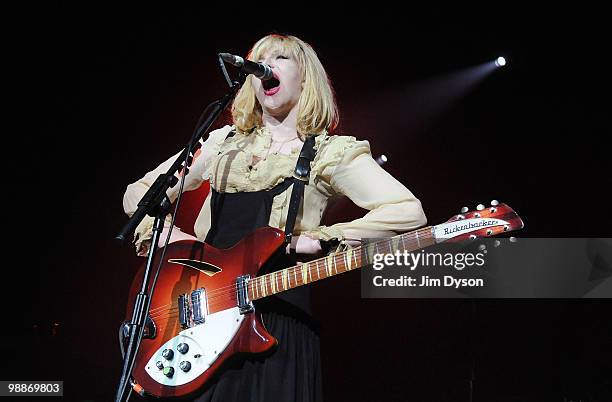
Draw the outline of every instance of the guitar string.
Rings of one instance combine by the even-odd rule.
[[[224,292],[213,295],[209,298],[209,306],[212,307],[221,303],[229,301],[236,302],[235,285],[230,285],[231,291]],[[303,275],[299,266],[295,266],[295,267],[286,268],[291,271],[289,275],[293,274],[297,285],[302,285],[308,283],[308,281],[304,281],[302,275]],[[393,246],[389,240],[386,239],[381,241],[369,244],[369,246],[379,252],[378,246],[383,245],[391,251]],[[307,263],[307,271],[310,277],[313,271],[318,268],[318,262],[330,257],[322,257],[324,258]],[[335,265],[338,261],[338,257],[342,257],[339,261],[344,264],[345,259],[344,257],[345,253],[332,255]],[[279,280],[278,275],[274,275],[275,286],[278,286],[278,290],[282,288],[279,284]],[[271,279],[270,282],[270,286],[266,281],[263,285],[268,292],[268,286],[272,290]],[[352,249],[353,252],[358,252],[364,246],[360,246]],[[406,247],[404,239],[398,238],[397,243],[401,241],[405,249]],[[407,241],[410,245],[414,245],[416,242],[411,239]],[[229,295],[229,297],[224,300],[214,300],[220,297],[225,297]],[[337,274],[349,271],[345,269],[339,273],[336,268]],[[253,285],[254,286],[262,286],[261,282]],[[156,317],[159,317],[163,315],[163,310],[161,314],[157,314]],[[253,280],[256,280],[262,277],[257,277]],[[285,286],[283,291],[288,289]],[[274,293],[270,289],[270,294]],[[222,287],[216,290],[224,289]],[[420,241],[416,243],[419,245]],[[427,240],[425,237],[423,240]],[[299,271],[299,277],[297,274]],[[290,277],[288,281],[290,283]],[[313,267],[313,262],[315,266]],[[168,309],[169,311],[173,309]],[[413,234],[414,232],[409,233]]]
[[[397,236],[397,244],[401,241],[405,250],[407,241],[411,246],[417,243],[417,249],[421,248],[418,233],[423,232],[431,232],[436,226],[430,226]],[[210,290],[207,294],[207,299],[211,300],[217,297],[224,297],[235,292],[235,284],[233,284]],[[284,270],[280,270],[270,274],[263,275],[259,277],[254,277],[250,282],[257,282],[253,286],[261,287],[261,278],[265,277],[269,278],[273,277],[276,285],[278,285],[277,273]],[[308,267],[307,274],[312,274],[313,270],[318,268],[319,261],[324,261],[330,256],[326,256],[306,263]],[[369,248],[373,246],[379,254],[378,246],[382,244],[392,244],[394,238],[382,240],[368,244]],[[285,267],[290,277],[292,273],[297,278],[298,269],[301,277],[301,266]],[[156,313],[171,309],[162,310],[166,307],[176,305],[172,302],[165,305],[159,306],[149,312]],[[334,265],[336,265],[337,257],[342,256],[342,262],[343,264],[346,251],[338,254],[333,255],[333,259]],[[365,246],[361,245],[351,249],[354,252],[359,252]],[[431,239],[426,236],[421,239],[425,241]],[[263,283],[267,291],[268,286],[267,281]],[[310,267],[314,264],[315,268]]]
[[[214,299],[215,297],[224,296],[230,293],[235,293],[235,284],[213,289],[206,292],[208,301]],[[318,268],[318,261],[324,262],[330,256],[326,256],[306,263],[308,266],[308,272],[311,273]],[[397,241],[399,245],[400,240],[405,249],[407,242],[409,246],[420,243],[419,238],[404,240],[400,238],[407,235],[400,235]],[[385,243],[390,244],[390,239],[386,239],[377,242],[371,243],[367,246],[377,249],[374,251],[381,253],[377,246]],[[343,252],[338,254],[333,255],[334,266],[338,260],[338,257],[342,257],[339,261],[344,264],[346,252]],[[294,266],[286,268],[292,274],[299,272],[300,276],[302,275],[301,270],[302,266]],[[259,277],[255,277],[251,282],[258,282],[258,284],[252,286],[261,286],[259,278],[266,276],[271,277],[273,274],[267,274]],[[173,303],[169,303],[150,310],[153,313],[158,311],[164,307],[175,304]],[[419,231],[430,231],[431,227],[427,227],[409,233],[410,236]],[[363,246],[358,246],[350,250],[354,253],[360,252]],[[282,272],[283,270],[275,272],[275,281],[278,283],[277,275],[278,277],[278,272]],[[311,267],[311,265],[315,265],[315,267]]]
[[[217,288],[212,289],[206,292],[207,296],[212,296],[220,292],[230,289],[235,292],[235,284],[231,284],[233,285],[228,285]],[[400,238],[396,241],[401,241],[404,246],[407,243],[411,245],[411,246],[415,244],[415,240],[417,245],[419,244],[421,239],[425,240],[425,238],[419,239],[415,237],[415,239],[411,239],[406,236],[407,238],[405,241]],[[371,248],[372,244],[376,248],[383,243],[388,243],[391,241],[389,239],[385,239],[380,241],[369,244]],[[306,263],[309,264],[315,264],[319,262],[319,261],[323,262],[330,256],[325,256]],[[431,227],[426,228],[416,230],[408,233],[412,236],[417,231],[425,231],[429,232]],[[334,259],[346,255],[346,251],[341,253],[333,255]],[[258,277],[254,277],[250,282],[256,281],[265,276],[272,275],[270,274],[263,275]],[[301,266],[293,266],[284,269],[291,270],[295,268],[301,271]],[[352,252],[359,251],[363,246],[358,246],[351,249]],[[281,270],[274,272],[278,273],[283,271]],[[165,306],[160,306],[157,308],[164,307]],[[404,234],[399,236],[405,236]],[[376,251],[379,252],[378,248]],[[150,310],[152,311],[156,309]]]
[[[220,305],[224,305],[228,302],[237,303],[235,291],[230,292],[232,293],[227,292],[224,294],[219,294],[215,296],[208,299],[208,306],[211,310]],[[165,315],[174,314],[177,312],[178,307],[174,307],[168,309],[164,311],[160,311],[151,314],[151,318],[160,318]],[[302,280],[297,280],[297,272],[294,273],[296,279],[296,284],[304,284],[308,282],[303,282],[302,273],[300,273],[300,279]],[[309,266],[307,271],[310,277],[316,267],[311,267]],[[278,279],[275,277],[276,284],[281,290],[281,287],[278,283]],[[269,285],[272,289],[272,284],[268,285],[266,282],[265,287],[267,291]],[[337,262],[338,261],[337,256],[334,256],[334,260]],[[345,268],[342,272],[338,272],[336,273],[348,272]],[[391,251],[392,245],[389,244],[389,250]],[[225,297],[221,300],[219,300],[220,297]],[[342,258],[342,263],[344,263],[344,258]],[[336,269],[337,272],[337,266]]]
[[[232,292],[228,298],[224,300],[217,300],[209,302],[209,307],[213,307],[222,303],[227,303],[228,301],[233,302],[237,302],[235,292]],[[375,246],[374,243],[369,245],[370,247],[374,246],[379,253],[381,251],[376,247],[379,245],[383,245],[391,251],[392,251],[393,244],[389,241],[379,241]],[[302,276],[301,271],[299,276],[295,276],[296,280],[296,284],[303,285],[309,282],[304,282]],[[345,261],[343,254],[333,255],[334,260],[337,261],[339,256],[343,256],[341,262]],[[316,268],[309,265],[307,270],[310,275]],[[165,314],[169,317],[175,317],[176,312],[173,312]],[[348,272],[349,270],[344,269],[338,273],[336,266],[336,273],[339,274],[344,272]],[[155,316],[155,318],[159,318],[165,315],[163,313]],[[265,287],[267,291],[268,287],[272,288],[272,286],[265,283]],[[278,280],[275,276],[275,280],[278,287]],[[227,296],[227,292],[225,295],[217,295],[217,297],[223,296]],[[362,246],[352,249],[355,251]],[[398,239],[398,247],[401,240],[402,239]],[[281,289],[280,285],[277,289]],[[253,286],[259,286],[258,284]],[[269,295],[273,294],[271,292]],[[411,243],[414,245],[414,242]],[[297,274],[297,270],[295,273]],[[425,240],[427,239],[422,239]],[[421,242],[417,243],[418,244]],[[290,267],[293,268],[295,267]],[[283,289],[286,290],[288,289]],[[404,245],[405,248],[405,244]]]
[[[210,308],[222,302],[231,301],[236,302],[235,285],[231,285],[224,288],[232,288],[229,291],[217,292],[206,298]],[[290,276],[294,276],[296,284],[301,285],[306,284],[303,281],[301,267],[297,266],[297,267],[286,268],[291,271],[288,275],[289,277],[288,282],[290,282]],[[156,307],[156,311],[151,311],[151,315],[158,317],[162,315],[167,311],[170,311],[179,307],[173,303],[170,303],[166,305],[174,305],[174,306],[161,311],[159,310],[165,306]],[[308,276],[312,277],[312,272],[318,269],[318,262],[330,257],[325,257],[322,259],[311,261],[307,268]],[[389,251],[391,251],[392,244],[387,240],[383,240],[375,243],[371,243],[369,246],[375,248],[378,253],[380,251],[377,246],[383,244],[389,245]],[[333,255],[333,263],[337,270],[337,262],[344,264],[345,259],[344,254]],[[268,281],[265,282],[265,288],[267,292],[270,287],[270,294],[272,294],[272,282],[270,279],[270,283],[268,286]],[[283,288],[278,284],[279,280],[278,275],[274,275],[275,282],[279,289]],[[352,249],[353,252],[357,251],[364,246],[359,246]],[[262,284],[257,281],[258,283],[253,285],[254,287],[259,286],[260,288]],[[414,245],[414,241],[410,240],[408,244]],[[339,273],[345,272],[349,271],[345,269],[341,272],[336,272]],[[218,299],[222,297],[226,298],[223,301]],[[262,277],[257,277],[253,280],[255,280]],[[288,289],[285,286],[283,291]],[[338,257],[342,257],[339,262]],[[216,289],[221,291],[222,288]],[[313,262],[315,266],[311,266]],[[403,240],[398,239],[398,242]],[[405,241],[403,245],[405,246]]]
[[[211,295],[206,297],[210,308],[228,301],[236,302],[235,285],[231,285],[211,290]],[[155,311],[151,310],[150,311],[152,318],[160,318],[169,311],[178,309],[178,305],[169,302],[167,305],[157,307]],[[298,285],[302,285],[308,282],[303,282],[301,267],[297,266],[286,268],[293,271],[291,273],[298,280],[294,280]],[[328,256],[306,263],[309,276],[316,270],[318,271],[318,262],[330,257]],[[385,244],[389,246],[389,251],[391,251],[392,244],[390,240],[387,239],[368,244],[368,247],[374,247],[377,252],[381,253],[377,246]],[[400,237],[397,241],[402,243],[405,249],[406,247],[406,243],[411,246],[415,244],[419,245],[420,243],[419,239],[415,238],[414,240],[410,239],[404,242]],[[335,267],[338,261],[338,257],[342,257],[340,262],[344,264],[346,252],[339,254],[333,255],[333,263]],[[252,280],[258,282],[252,286],[261,287],[262,283],[257,279],[262,277],[257,277]],[[265,286],[266,291],[272,288],[271,281],[266,281]],[[365,246],[358,246],[352,249],[352,252],[359,252]],[[278,286],[278,274],[274,275],[276,285],[280,290],[282,286]],[[159,311],[164,307],[169,305],[173,307]],[[429,231],[431,227],[420,229],[421,230],[426,229]],[[348,270],[344,269],[343,271],[337,273],[347,272]],[[219,300],[222,296],[226,299]],[[416,232],[410,232],[410,234],[414,234]],[[228,290],[224,290],[224,288],[228,288]],[[286,288],[282,290],[288,290]]]

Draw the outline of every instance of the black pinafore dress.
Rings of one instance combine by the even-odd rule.
[[[202,402],[230,402],[234,401],[247,402],[310,402],[322,400],[322,386],[319,338],[316,329],[316,325],[310,315],[310,298],[308,285],[275,295],[254,302],[258,312],[262,313],[264,323],[268,331],[278,339],[278,344],[269,354],[239,359],[224,365],[221,374],[204,388],[202,393],[193,401]],[[274,197],[287,190],[297,179],[291,177],[271,189],[254,192],[230,193],[221,193],[211,188],[211,210],[212,222],[205,242],[219,248],[229,248],[257,228],[268,226]],[[291,257],[286,255],[284,250],[280,250],[262,268],[259,274],[270,272],[272,266],[276,270],[293,264]]]

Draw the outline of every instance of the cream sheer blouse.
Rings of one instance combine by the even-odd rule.
[[[310,181],[305,187],[303,203],[296,219],[294,234],[303,234],[321,240],[338,239],[342,241],[352,239],[389,237],[424,225],[426,220],[420,201],[403,185],[378,165],[372,158],[368,141],[359,141],[350,136],[331,136],[322,133],[315,138],[316,156],[311,165]],[[255,129],[251,134],[235,134],[232,138],[225,139],[234,127],[226,126],[212,132],[195,155],[184,185],[186,191],[197,189],[203,181],[209,180],[211,187],[220,192],[250,192],[270,189],[292,175],[299,155],[300,147],[292,149],[290,154],[275,153],[267,154],[273,138],[266,128]],[[339,194],[345,195],[360,207],[370,211],[363,217],[349,222],[325,226],[319,225],[329,198]],[[134,183],[128,186],[123,199],[124,210],[130,216],[135,212],[138,202],[159,174],[164,173],[176,158],[178,153]],[[269,225],[277,228],[284,229],[292,187],[274,198]],[[197,239],[204,240],[211,224],[210,194],[205,201],[194,226]],[[143,243],[151,239],[153,218],[147,216],[137,228],[134,241],[138,251]],[[179,184],[166,193],[172,201],[176,200]]]

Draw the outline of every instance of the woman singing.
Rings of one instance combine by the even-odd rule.
[[[264,81],[249,75],[232,104],[233,125],[212,131],[195,155],[184,185],[187,191],[197,189],[205,179],[210,181],[211,190],[199,214],[194,228],[197,239],[219,248],[230,247],[255,229],[264,226],[285,229],[294,180],[294,172],[300,151],[310,142],[315,153],[311,163],[309,179],[304,189],[303,200],[296,217],[291,246],[298,255],[317,255],[334,240],[346,248],[363,238],[389,237],[425,225],[426,219],[420,202],[406,187],[379,166],[371,156],[369,143],[350,136],[330,135],[338,123],[338,114],[333,91],[325,71],[312,47],[294,36],[274,34],[260,39],[249,52],[248,58],[268,65],[273,69],[275,79]],[[322,393],[319,341],[310,316],[309,287],[304,286],[264,299],[257,307],[269,332],[278,339],[278,346],[269,354],[236,361],[224,367],[221,374],[205,386],[197,396],[198,401],[321,401]],[[357,205],[370,211],[364,216],[351,222],[320,226],[321,219],[330,197],[344,194]],[[177,154],[128,187],[124,197],[124,210],[129,216],[136,210],[138,202],[159,174],[164,173],[176,158]],[[153,219],[147,217],[136,230],[135,241],[138,254],[144,255],[149,247]],[[173,230],[170,241],[195,238],[179,230]],[[176,199],[179,185],[167,192],[171,200]]]

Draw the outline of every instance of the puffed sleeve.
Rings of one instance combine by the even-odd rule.
[[[204,180],[209,177],[211,166],[211,157],[217,153],[221,144],[233,128],[232,126],[227,126],[210,132],[206,141],[201,141],[201,147],[194,153],[194,157],[184,183],[184,191],[190,191],[198,188]],[[160,174],[165,173],[172,164],[180,156],[181,151],[160,164],[157,168],[145,174],[145,176],[133,183],[128,185],[123,198],[123,205],[125,213],[130,216],[136,211],[138,203]],[[135,231],[134,240],[137,252],[141,251],[143,242],[148,241],[152,236],[152,229],[154,218],[146,216],[138,226]],[[172,203],[177,198],[180,185],[180,181],[173,187],[167,190],[167,194]],[[169,217],[166,218],[168,225],[169,223]]]
[[[426,225],[426,218],[420,202],[411,191],[381,167],[372,157],[368,141],[357,141],[354,137],[346,136],[330,137],[329,143],[323,148],[315,171],[320,176],[318,180],[336,193],[345,195],[360,207],[370,211],[364,216],[350,222],[340,223],[329,226],[321,226],[316,230],[305,233],[321,240],[337,239],[342,240],[389,237]]]

